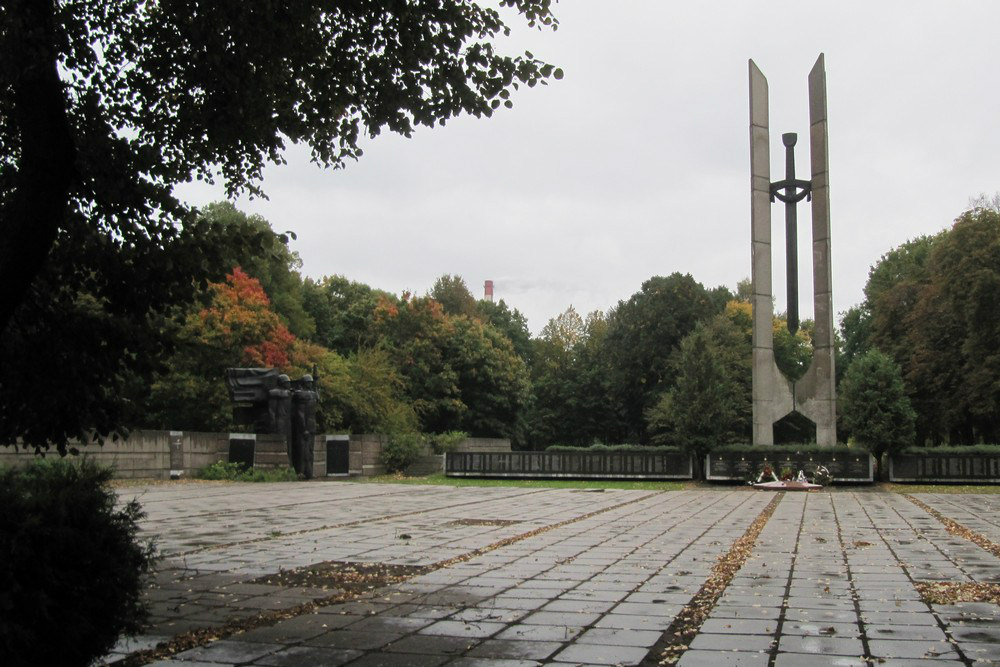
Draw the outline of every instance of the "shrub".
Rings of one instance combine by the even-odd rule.
[[[789,456],[797,454],[818,454],[836,456],[856,455],[859,451],[857,448],[853,449],[845,445],[827,446],[812,443],[808,444],[761,445],[741,444],[730,444],[710,449],[710,454],[763,454],[769,456]]]
[[[107,485],[113,473],[85,459],[77,464],[64,460],[39,460],[21,468],[0,470],[0,608],[0,653],[6,666],[61,665],[84,667],[109,652],[121,634],[138,634],[148,614],[141,592],[144,578],[154,559],[154,545],[137,540],[138,521],[145,515],[136,499],[116,507],[117,496]]]
[[[554,445],[547,447],[545,451],[554,452],[627,452],[650,453],[667,453],[682,452],[681,448],[674,446],[645,446],[630,444],[608,445],[597,444],[585,447],[559,445]]]
[[[294,469],[287,466],[270,469],[247,468],[240,463],[228,463],[220,460],[198,471],[196,475],[199,479],[210,480],[249,482],[274,482],[297,481],[298,477]]]
[[[930,447],[909,447],[902,450],[899,453],[910,456],[949,456],[978,455],[995,456],[1000,455],[1000,445],[990,444],[982,444],[980,445],[946,446]]]
[[[840,396],[839,405],[844,423],[856,440],[880,460],[884,453],[891,454],[914,444],[916,415],[906,394],[900,369],[892,359],[875,348],[854,359],[846,371],[839,390]]]
[[[455,451],[460,444],[468,438],[468,433],[461,431],[450,431],[445,433],[429,435],[429,440],[435,454],[441,454]]]
[[[422,453],[427,443],[426,435],[415,432],[391,433],[383,442],[379,459],[382,465],[390,472],[398,472],[403,470],[416,460]]]

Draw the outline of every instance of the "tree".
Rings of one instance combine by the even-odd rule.
[[[286,140],[308,144],[317,163],[337,168],[360,156],[359,140],[386,130],[409,136],[416,126],[434,126],[462,113],[486,117],[502,105],[511,106],[510,91],[561,77],[561,72],[528,54],[515,57],[498,54],[490,40],[509,33],[498,11],[466,0],[416,0],[409,2],[256,3],[167,0],[152,3],[12,0],[0,8],[0,239],[0,333],[4,364],[22,354],[27,336],[63,346],[67,358],[83,357],[93,371],[76,369],[61,379],[79,394],[96,389],[101,399],[63,400],[59,417],[17,412],[24,401],[15,401],[0,434],[44,446],[47,440],[59,443],[91,426],[102,434],[121,426],[122,405],[114,405],[119,370],[158,345],[157,317],[193,296],[192,285],[216,280],[233,266],[219,259],[220,238],[206,232],[172,192],[176,183],[223,178],[229,194],[258,194],[263,165],[281,161]],[[501,0],[499,5],[516,9],[532,25],[556,27],[547,0]],[[52,329],[67,322],[82,329],[81,344],[91,337],[124,353],[74,349],[73,339]],[[48,385],[4,377],[4,397],[52,392]]]
[[[457,275],[444,274],[437,279],[429,294],[433,298],[441,304],[446,314],[453,315],[463,315],[469,317],[474,317],[478,314],[476,300],[469,290],[463,278]]]
[[[880,460],[884,454],[891,454],[914,444],[916,415],[907,397],[900,369],[891,358],[877,349],[873,348],[856,359],[846,371],[839,394],[839,408],[842,413],[844,422],[856,441],[864,446]]]
[[[565,350],[570,350],[584,339],[586,334],[586,326],[584,321],[571,304],[566,310],[555,318],[551,319],[541,331],[541,338],[556,345]]]
[[[528,328],[526,317],[515,308],[510,308],[502,298],[496,302],[483,299],[477,302],[478,317],[508,338],[517,354],[527,362],[529,358],[531,346],[531,334]]]
[[[866,343],[879,348],[899,364],[912,405],[917,413],[917,442],[964,444],[1000,438],[1000,361],[996,351],[1000,345],[1000,269],[1000,213],[984,204],[962,214],[950,229],[933,236],[916,239],[886,253],[871,271],[859,325],[867,326]]]
[[[676,382],[670,390],[664,393],[647,413],[651,429],[657,434],[653,441],[677,445],[694,455],[699,471],[702,458],[712,448],[725,443],[731,436],[737,417],[737,406],[734,399],[739,393],[739,387],[727,371],[705,325],[698,323],[693,332],[682,340],[676,360]]]
[[[274,367],[294,379],[318,369],[319,400],[317,418],[320,429],[351,428],[367,429],[385,423],[398,407],[402,391],[394,369],[386,367],[384,355],[364,350],[348,360],[318,345],[300,339],[291,333],[274,310],[267,295],[258,281],[237,268],[221,283],[209,285],[207,306],[191,308],[176,335],[177,350],[167,363],[168,371],[153,383],[150,397],[141,413],[139,426],[166,429],[225,431],[231,427],[231,408],[224,381],[225,369],[231,367]]]
[[[419,418],[421,430],[438,433],[463,429],[475,435],[511,437],[516,433],[527,398],[528,376],[524,361],[514,352],[509,340],[492,327],[469,317],[448,315],[438,301],[430,297],[415,297],[405,293],[400,301],[385,299],[375,309],[375,330],[384,341],[405,384],[406,394]]]
[[[922,359],[915,358],[910,371],[935,380],[943,376],[950,381],[938,395],[942,401],[958,402],[964,410],[965,424],[961,433],[954,434],[965,444],[978,440],[995,441],[1000,435],[1000,212],[981,206],[960,216],[951,229],[935,246],[929,261],[931,283],[922,295],[921,306],[939,311],[932,316],[916,317],[914,321],[926,331],[924,349],[938,360],[936,373],[922,368]]]
[[[183,317],[188,305],[218,272],[220,278],[251,248],[269,242],[263,234],[243,228],[231,228],[203,218],[193,218],[170,243],[162,246],[111,239],[81,224],[77,238],[61,237],[31,288],[29,299],[21,305],[0,337],[0,443],[9,444],[20,439],[24,446],[42,450],[54,445],[64,454],[67,442],[75,438],[81,441],[118,431],[137,421],[139,402],[173,350],[174,317]]]
[[[376,331],[376,311],[380,304],[396,304],[399,300],[393,295],[339,275],[325,277],[317,282],[307,278],[304,283],[303,306],[316,323],[314,338],[317,342],[345,356],[349,355],[360,348],[369,348],[378,345],[379,335]]]
[[[644,414],[673,383],[674,376],[670,359],[683,338],[694,329],[697,322],[712,316],[716,311],[708,292],[689,275],[674,273],[667,277],[654,277],[644,282],[640,290],[627,301],[620,301],[609,314],[605,348],[611,370],[612,393],[616,396],[620,418],[626,426],[626,436],[644,442],[646,438]]]
[[[773,347],[776,365],[790,380],[797,381],[806,373],[813,357],[812,335],[813,324],[812,320],[805,320],[800,323],[800,327],[794,335],[788,331],[786,317],[782,315],[773,318]]]
[[[872,325],[872,314],[865,304],[850,308],[841,315],[840,330],[843,341],[842,354],[837,359],[837,365],[838,375],[842,375],[842,368],[846,369],[854,359],[865,353],[871,347]]]
[[[292,346],[298,341],[273,311],[269,299],[258,281],[236,267],[223,283],[209,285],[207,307],[192,309],[177,333],[178,349],[168,362],[169,371],[154,383],[144,426],[190,430],[226,431],[231,423],[231,409],[224,381],[226,368],[243,366],[291,368]]]
[[[263,243],[246,256],[239,258],[238,264],[243,271],[257,280],[267,295],[271,306],[291,332],[297,337],[309,339],[315,335],[316,323],[304,306],[304,285],[299,270],[302,266],[301,258],[288,247],[290,233],[275,234],[269,222],[260,215],[247,215],[228,202],[215,202],[201,209],[200,214],[204,219],[230,227],[243,227],[262,234]]]

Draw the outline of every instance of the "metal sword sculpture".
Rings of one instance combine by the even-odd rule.
[[[794,149],[797,139],[796,133],[784,133],[781,138],[786,150],[786,176],[784,180],[770,183],[771,200],[772,204],[776,198],[785,204],[786,238],[787,320],[787,328],[793,336],[799,328],[798,300],[797,223],[796,204],[804,198],[811,201],[811,181],[799,180],[795,179]]]
[[[795,410],[815,423],[817,444],[835,445],[836,437],[832,285],[831,272],[826,85],[824,58],[821,54],[809,75],[810,154],[811,181],[796,179],[794,160],[795,133],[782,135],[786,158],[786,179],[771,183],[767,80],[752,60],[749,64],[750,98],[753,349],[753,444],[773,444],[773,424]],[[785,203],[788,301],[788,328],[793,334],[798,330],[797,235],[796,205],[804,199],[811,200],[814,311],[813,358],[804,376],[793,384],[777,367],[774,360],[771,258],[771,203],[777,200]]]

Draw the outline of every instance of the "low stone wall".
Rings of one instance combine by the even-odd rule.
[[[102,464],[114,466],[117,478],[139,478],[168,479],[172,475],[191,476],[199,470],[219,461],[229,461],[231,435],[254,441],[253,458],[255,468],[273,468],[289,465],[284,437],[271,434],[238,434],[183,431],[135,430],[125,439],[107,440],[104,445],[71,443],[81,454]],[[385,436],[377,434],[356,434],[350,436],[349,453],[349,471],[351,475],[368,476],[386,474],[379,458]],[[510,441],[506,439],[468,438],[459,445],[458,451],[510,452]],[[0,465],[15,466],[35,459],[34,451],[0,446]],[[327,473],[326,435],[316,435],[314,447],[314,477],[324,477]],[[48,451],[47,456],[59,456],[55,449]],[[433,456],[429,447],[424,455]]]
[[[115,468],[115,476],[119,478],[136,478],[167,479],[173,475],[191,476],[199,470],[219,461],[229,461],[230,434],[254,440],[254,468],[273,468],[290,465],[283,436],[267,434],[239,434],[180,431],[137,430],[132,432],[127,439],[107,440],[102,447],[94,443],[83,445],[75,442],[70,445],[80,450],[81,456]],[[11,447],[0,447],[0,465],[11,466],[21,465],[35,459],[34,450]],[[326,467],[325,436],[317,436],[314,451],[315,476],[324,476]],[[59,456],[52,448],[45,456]]]
[[[462,441],[455,450],[457,452],[491,452],[504,453],[511,452],[511,440],[504,438],[473,438],[469,437]]]
[[[383,440],[388,437],[378,434],[351,434],[349,448],[349,470],[351,475],[368,476],[385,474],[385,467],[379,462]]]

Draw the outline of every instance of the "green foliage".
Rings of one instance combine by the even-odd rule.
[[[855,358],[859,357],[870,349],[872,332],[871,312],[864,304],[847,309],[841,316],[840,330],[843,338],[842,354],[837,359],[837,369],[840,373],[849,366]]]
[[[477,302],[478,317],[504,335],[510,342],[516,354],[527,362],[531,351],[531,336],[525,316],[515,308],[510,308],[502,298],[496,302],[481,300]]]
[[[620,301],[608,316],[608,328],[604,345],[609,366],[610,393],[614,398],[624,432],[614,439],[646,442],[648,438],[644,416],[674,385],[676,377],[671,359],[684,337],[694,330],[695,324],[716,314],[715,305],[704,287],[690,276],[674,273],[667,277],[654,277],[644,282],[640,290],[627,301]]]
[[[899,365],[910,401],[917,414],[915,443],[924,444],[991,442],[1000,439],[1000,283],[1000,213],[983,197],[975,208],[962,214],[951,228],[931,237],[920,237],[886,253],[871,270],[858,323],[845,321],[845,341],[850,345],[853,339],[846,330],[848,324],[856,325],[869,347],[877,346]]]
[[[405,295],[402,303],[381,302],[376,311],[376,329],[386,342],[388,350],[405,383],[405,391],[419,419],[421,430],[427,432],[465,431],[477,436],[513,437],[519,429],[529,392],[528,375],[524,360],[515,353],[509,340],[494,328],[470,317],[448,315],[437,301],[428,297],[412,297]]]
[[[653,441],[680,443],[687,450],[698,456],[732,438],[738,417],[736,397],[740,394],[740,388],[723,363],[706,326],[698,322],[693,333],[682,340],[676,362],[676,383],[647,414],[649,430],[656,434]]]
[[[617,420],[610,394],[608,366],[605,361],[604,343],[608,323],[601,312],[590,313],[584,322],[571,306],[566,312],[550,321],[539,339],[532,340],[531,369],[533,396],[527,415],[529,446],[538,449],[553,443],[568,443],[579,447],[597,440],[611,441],[615,440]]]
[[[0,618],[0,653],[8,667],[27,667],[37,665],[87,665],[111,650],[120,635],[140,632],[148,614],[142,596],[144,579],[154,559],[154,546],[138,540],[139,522],[145,515],[136,499],[116,506],[117,494],[106,485],[113,473],[86,460],[75,465],[68,460],[38,460],[20,468],[0,470]]]
[[[476,300],[469,290],[463,278],[457,275],[446,274],[437,279],[428,296],[439,302],[446,313],[454,316],[463,315],[469,317],[475,317],[478,313]]]
[[[809,320],[802,321],[798,330],[794,336],[788,331],[786,319],[782,316],[773,318],[773,341],[775,360],[776,365],[788,379],[794,382],[802,378],[808,369],[813,357],[812,336],[813,321]]]
[[[914,428],[915,414],[905,393],[902,378],[898,367],[892,359],[875,348],[856,359],[847,370],[841,385],[839,405],[845,424],[851,431],[855,440],[864,446],[879,459],[885,453],[893,453],[914,444],[915,433]]]
[[[390,433],[387,438],[383,439],[379,460],[388,472],[401,472],[420,457],[426,449],[428,442],[426,435],[416,432]]]
[[[1000,445],[992,444],[983,444],[979,445],[955,446],[923,447],[907,447],[897,453],[908,456],[952,456],[975,455],[1000,456]]]
[[[649,453],[674,453],[682,451],[681,447],[669,446],[645,446],[630,444],[607,445],[601,444],[595,444],[589,446],[583,447],[560,445],[552,445],[545,448],[545,451],[554,452],[626,452]]]
[[[456,451],[459,445],[469,437],[467,432],[461,431],[450,431],[445,433],[435,434],[429,434],[428,440],[435,454],[441,454]]]
[[[361,155],[360,143],[388,131],[409,137],[417,126],[433,127],[459,115],[489,116],[501,106],[512,107],[511,91],[563,76],[560,70],[531,56],[506,56],[493,43],[510,32],[498,9],[462,0],[389,4],[194,2],[137,3],[128,1],[53,3],[12,0],[0,15],[0,174],[0,285],[0,440],[44,448],[51,442],[64,451],[66,442],[94,428],[99,435],[123,430],[132,414],[131,389],[147,387],[164,360],[164,320],[176,306],[190,303],[198,289],[233,268],[232,258],[274,249],[273,239],[250,230],[219,230],[173,196],[176,184],[222,177],[229,195],[259,195],[264,165],[280,161],[287,141],[307,145],[319,166],[340,167]],[[549,0],[500,0],[532,26],[556,26]],[[309,320],[276,289],[274,299],[290,327],[306,336]]]
[[[316,323],[304,306],[305,288],[298,270],[303,266],[300,257],[288,248],[288,234],[276,234],[266,219],[259,215],[249,215],[238,210],[231,202],[217,202],[201,208],[198,214],[207,220],[232,228],[244,228],[261,233],[263,242],[237,261],[240,268],[259,282],[267,295],[274,310],[292,333],[299,338],[311,339],[316,331]]]
[[[351,281],[344,276],[326,276],[318,282],[307,279],[304,284],[304,306],[316,323],[315,341],[345,357],[361,348],[369,348],[377,345],[379,338],[375,330],[376,308],[398,305],[399,300],[389,293],[374,289],[365,284]]]
[[[249,469],[242,464],[225,462],[220,460],[198,471],[195,475],[198,479],[243,482],[282,482],[297,481],[298,478],[294,469],[286,466],[271,469],[253,468]]]
[[[51,444],[63,452],[72,438],[84,442],[114,433],[123,434],[142,417],[142,401],[158,372],[162,372],[173,344],[175,310],[186,307],[208,280],[220,279],[258,234],[252,230],[226,228],[205,219],[188,220],[182,229],[157,227],[134,233],[145,239],[146,232],[160,239],[154,246],[140,242],[122,247],[102,236],[100,225],[80,217],[71,223],[50,254],[29,295],[0,336],[0,443],[12,443],[20,438],[24,445],[46,450]]]
[[[818,445],[814,443],[807,443],[776,445],[756,445],[741,443],[731,443],[711,448],[711,454],[760,454],[772,457],[777,457],[801,454],[819,454],[835,456],[846,456],[856,454],[857,450],[844,445],[840,445],[832,447]]]

